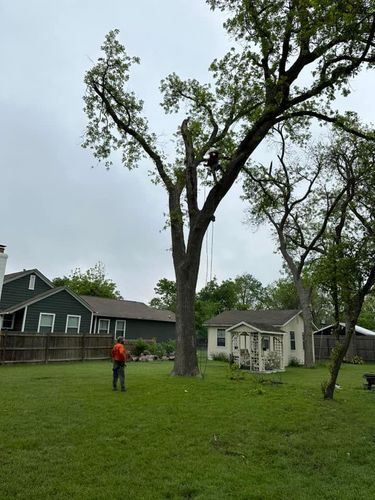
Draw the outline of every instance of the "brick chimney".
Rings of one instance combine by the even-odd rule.
[[[0,245],[0,298],[1,300],[1,295],[3,284],[5,272],[6,264],[8,256],[5,252],[6,245]]]

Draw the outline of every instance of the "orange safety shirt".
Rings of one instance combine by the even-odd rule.
[[[112,359],[115,361],[125,361],[126,353],[126,351],[124,345],[120,343],[116,343],[112,350]]]

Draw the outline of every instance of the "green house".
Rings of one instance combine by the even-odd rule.
[[[79,296],[67,287],[55,287],[37,268],[20,272],[5,275],[3,285],[0,303],[0,329],[21,332],[54,333],[74,333],[103,334],[115,337],[120,335],[130,339],[144,338],[149,339],[154,338],[158,341],[166,340],[175,338],[175,317],[173,312],[154,309],[141,302],[99,298],[101,297]]]

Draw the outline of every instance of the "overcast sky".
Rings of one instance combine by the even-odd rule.
[[[169,232],[163,230],[168,203],[163,187],[151,184],[146,173],[150,166],[146,161],[131,173],[116,162],[110,172],[96,164],[90,151],[80,148],[86,122],[83,111],[84,75],[99,54],[99,49],[107,32],[115,28],[120,29],[120,38],[131,55],[138,55],[142,60],[132,79],[133,88],[145,102],[145,111],[154,130],[168,142],[172,124],[162,114],[158,89],[160,80],[173,71],[185,78],[193,77],[203,81],[207,80],[207,68],[212,59],[223,55],[228,45],[219,16],[211,13],[203,0],[58,0],[0,0],[0,104],[0,162],[0,243],[7,245],[8,260],[7,273],[36,267],[50,279],[67,274],[75,267],[85,270],[101,260],[105,265],[108,277],[116,282],[124,298],[148,302],[152,298],[154,285],[162,277],[174,279]],[[240,186],[235,186],[218,209],[215,222],[212,272],[220,281],[248,271],[265,285],[279,277],[281,260],[274,252],[275,246],[267,229],[253,231],[243,224],[244,217]],[[353,93],[340,107],[356,110],[366,122],[373,121],[375,109],[374,98],[375,74],[366,73],[357,78],[352,85]],[[198,289],[206,283],[206,246],[204,246]]]

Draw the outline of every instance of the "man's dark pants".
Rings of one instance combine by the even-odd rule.
[[[125,363],[122,361],[114,361],[113,364],[113,389],[117,389],[117,384],[118,378],[120,379],[120,383],[122,391],[123,390],[125,390],[125,374],[124,369]]]

